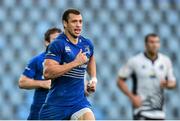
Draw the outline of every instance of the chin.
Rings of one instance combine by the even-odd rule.
[[[80,36],[81,32],[79,33],[73,33],[77,36]]]
[[[71,36],[76,39],[77,38],[79,37],[77,36],[79,35],[70,33]]]
[[[77,35],[73,35],[73,39],[74,37],[75,39],[79,37]]]
[[[155,55],[159,52],[156,51],[154,52],[151,53]]]
[[[74,37],[77,38],[81,35],[79,34],[74,34]]]

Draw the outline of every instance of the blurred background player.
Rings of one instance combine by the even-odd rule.
[[[29,120],[37,120],[39,116],[39,111],[46,98],[47,93],[51,86],[51,80],[45,80],[43,77],[43,64],[45,57],[45,52],[42,52],[42,53],[38,55],[31,59],[29,63],[25,69],[22,75],[19,80],[19,87],[23,89],[35,89],[34,97],[33,98],[33,102],[31,106],[30,113],[28,119]],[[51,28],[47,30],[44,36],[44,41],[46,48],[47,48],[50,42],[51,42],[60,34],[61,30],[57,28]]]
[[[81,14],[78,10],[72,9],[67,9],[63,14],[62,18],[64,29],[64,33],[60,34],[50,45],[47,52],[44,67],[44,77],[47,79],[53,79],[52,83],[52,87],[49,92],[45,103],[42,107],[40,114],[40,119],[51,120],[62,120],[62,119],[66,120],[70,119],[77,120],[77,119],[84,120],[84,119],[91,120],[95,120],[94,115],[91,110],[91,106],[86,97],[84,93],[84,77],[86,69],[91,78],[89,88],[91,90],[95,92],[97,79],[96,78],[96,67],[94,55],[94,48],[92,42],[88,39],[87,39],[80,35],[82,30],[82,24],[83,22]]]
[[[134,119],[138,120],[143,119],[151,120],[152,119],[165,119],[164,104],[164,100],[163,89],[166,88],[170,89],[175,87],[176,85],[176,80],[173,74],[173,70],[172,66],[171,61],[168,57],[158,52],[158,51],[160,47],[160,40],[159,36],[153,33],[152,34],[148,34],[145,38],[145,47],[146,49],[144,53],[141,53],[135,56],[128,60],[128,62],[120,69],[119,74],[118,85],[122,92],[128,96],[132,103],[134,108]],[[128,87],[125,81],[128,77],[132,77],[133,81],[133,92],[129,91]]]

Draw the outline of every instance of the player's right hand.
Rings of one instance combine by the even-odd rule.
[[[74,61],[76,62],[78,66],[83,64],[87,62],[88,60],[88,59],[85,53],[82,53],[82,49],[80,49],[80,50],[76,57]]]
[[[134,107],[137,108],[141,106],[142,105],[142,101],[140,96],[136,95],[135,94],[131,100],[133,104]]]
[[[44,80],[43,82],[42,80],[41,87],[41,88],[48,89],[52,88],[51,87],[51,80]]]

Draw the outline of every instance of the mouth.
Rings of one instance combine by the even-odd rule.
[[[80,34],[81,33],[81,29],[75,29],[74,32],[75,30],[75,34]]]

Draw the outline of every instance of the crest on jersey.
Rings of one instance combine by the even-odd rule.
[[[67,52],[71,52],[71,48],[69,46],[65,46],[65,51]]]
[[[90,54],[90,50],[89,46],[85,46],[85,52],[83,53]]]

